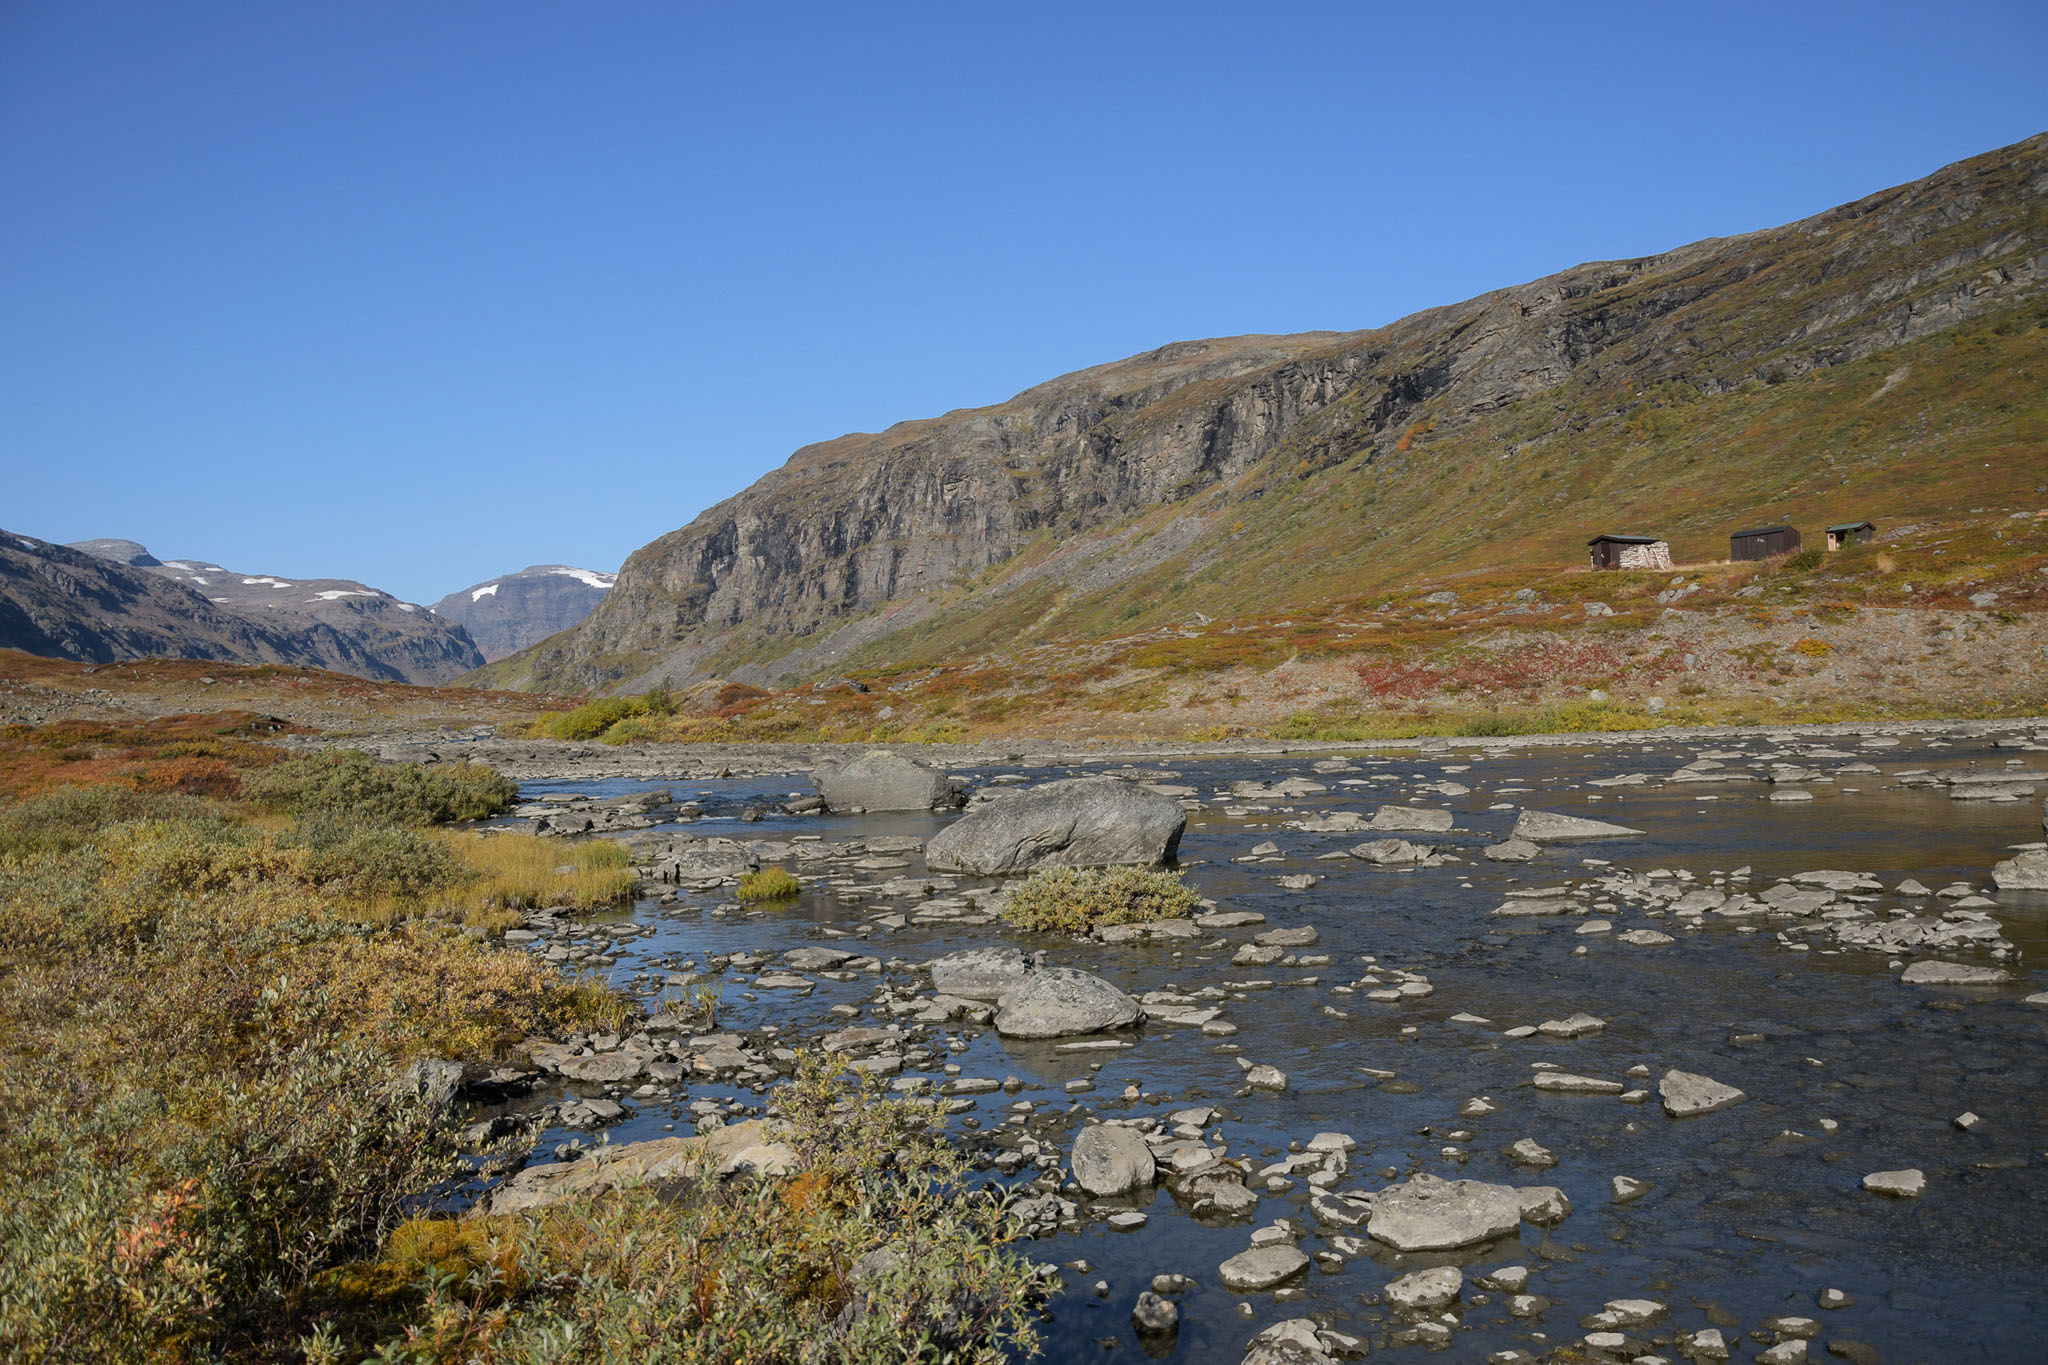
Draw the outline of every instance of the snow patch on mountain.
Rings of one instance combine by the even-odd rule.
[[[498,592],[501,585],[494,581],[472,590],[469,594],[470,599],[473,603],[487,596],[495,596]]]

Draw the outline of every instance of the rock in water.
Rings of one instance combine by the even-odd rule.
[[[1597,820],[1548,812],[1525,810],[1519,814],[1510,839],[1540,844],[1639,836],[1645,832],[1631,827]]]
[[[1429,845],[1420,845],[1398,839],[1382,839],[1355,846],[1349,851],[1353,857],[1379,865],[1393,865],[1417,863],[1427,860],[1433,850]]]
[[[932,961],[930,967],[934,988],[940,994],[993,1003],[1020,987],[1039,966],[1039,956],[1008,948],[984,948],[954,953]]]
[[[2011,980],[2009,972],[1998,968],[1922,959],[1913,963],[1901,974],[1901,981],[1908,984],[1949,985],[1993,985]]]
[[[1161,1335],[1177,1331],[1179,1319],[1177,1305],[1148,1289],[1140,1294],[1132,1313],[1133,1323],[1139,1333],[1150,1335]]]
[[[1997,863],[1993,871],[1993,879],[1998,888],[2004,890],[2048,890],[2048,851],[2035,850],[2021,853],[2015,858]]]
[[[1701,1075],[1671,1070],[1659,1081],[1659,1093],[1666,1112],[1674,1118],[1709,1113],[1744,1101],[1747,1097],[1744,1092]]]
[[[1899,1170],[1875,1172],[1865,1176],[1862,1183],[1865,1189],[1898,1198],[1917,1198],[1926,1191],[1927,1179],[1921,1170],[1913,1168]]]
[[[1100,1197],[1113,1196],[1150,1185],[1156,1176],[1156,1164],[1149,1147],[1137,1133],[1125,1127],[1099,1124],[1083,1129],[1074,1142],[1070,1163],[1074,1180],[1090,1194]]]
[[[949,778],[919,763],[886,750],[871,750],[858,758],[835,766],[819,766],[812,778],[827,806],[836,812],[858,807],[868,811],[917,811],[959,805],[959,795]]]
[[[1219,1268],[1219,1276],[1224,1287],[1241,1291],[1270,1289],[1308,1268],[1309,1257],[1293,1245],[1269,1245],[1255,1248],[1228,1259]]]
[[[1157,864],[1172,859],[1185,826],[1185,813],[1177,802],[1114,778],[1079,778],[1059,781],[997,799],[963,816],[932,839],[926,848],[926,864],[934,870],[989,875],[1013,874],[1043,867],[1089,867]]]
[[[1445,1250],[1486,1242],[1516,1232],[1522,1220],[1522,1203],[1515,1188],[1469,1180],[1447,1181],[1421,1173],[1378,1194],[1367,1230],[1370,1236],[1403,1251]]]
[[[1024,1039],[1045,1039],[1102,1031],[1131,1025],[1143,1017],[1143,1008],[1137,1001],[1107,981],[1076,969],[1055,967],[1032,973],[1021,986],[1002,997],[995,1023],[1000,1035]]]
[[[1452,829],[1454,817],[1450,811],[1430,808],[1384,805],[1379,807],[1375,815],[1365,828],[1378,831],[1443,833]]]
[[[1413,1311],[1432,1310],[1446,1306],[1458,1297],[1463,1285],[1462,1271],[1455,1267],[1440,1267],[1415,1272],[1398,1278],[1387,1285],[1384,1294],[1387,1303],[1398,1309]]]

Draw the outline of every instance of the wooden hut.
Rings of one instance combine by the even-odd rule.
[[[1876,528],[1872,522],[1866,520],[1853,523],[1845,523],[1826,527],[1826,548],[1830,551],[1836,551],[1853,544],[1868,543],[1875,538]]]
[[[1597,570],[1616,569],[1669,569],[1672,565],[1668,543],[1654,537],[1605,534],[1588,541],[1592,567]]]
[[[1795,552],[1801,547],[1801,534],[1791,525],[1774,525],[1736,532],[1731,537],[1730,559],[1737,561],[1766,559]]]

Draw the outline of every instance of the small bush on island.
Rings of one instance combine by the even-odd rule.
[[[1172,872],[1132,867],[1102,869],[1049,869],[1034,873],[1011,892],[1002,909],[1003,920],[1021,929],[1083,936],[1096,926],[1190,917],[1200,904],[1198,893]]]
[[[740,901],[750,903],[770,902],[790,899],[799,895],[803,888],[801,881],[788,871],[777,867],[744,874],[740,877],[737,895]]]

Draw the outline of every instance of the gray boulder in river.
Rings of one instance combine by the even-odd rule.
[[[1519,815],[1510,839],[1536,843],[1565,842],[1639,836],[1645,832],[1635,828],[1588,818],[1525,809]]]
[[[1142,1005],[1106,980],[1075,969],[1055,967],[1033,972],[1022,985],[1004,995],[994,1022],[999,1035],[1025,1039],[1046,1039],[1103,1031],[1135,1024],[1143,1015]]]
[[[1158,864],[1173,858],[1187,819],[1178,802],[1117,779],[1096,777],[1057,781],[1000,798],[972,811],[934,837],[925,850],[930,869],[986,875],[1012,874],[1044,867],[1089,867]]]
[[[960,797],[951,779],[919,763],[886,750],[873,750],[843,764],[818,767],[812,778],[829,809],[842,811],[857,807],[867,811],[909,811],[958,806]]]

